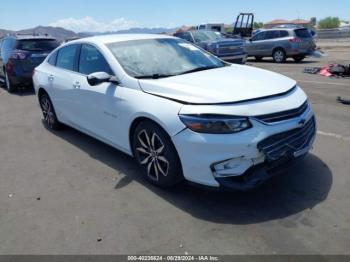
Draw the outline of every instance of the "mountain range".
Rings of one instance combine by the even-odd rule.
[[[71,38],[79,38],[97,35],[110,34],[134,33],[149,33],[153,34],[164,33],[170,33],[176,31],[177,28],[132,28],[127,30],[123,30],[112,32],[86,32],[76,33],[70,30],[65,29],[60,27],[42,26],[38,26],[33,28],[15,31],[3,29],[0,29],[0,38],[9,34],[47,34],[61,41]]]

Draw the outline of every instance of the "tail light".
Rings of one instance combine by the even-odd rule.
[[[293,38],[288,40],[290,41],[288,42],[295,43],[300,43],[303,41],[299,38]]]
[[[21,51],[15,51],[11,54],[11,58],[14,59],[18,60],[22,60],[26,59],[26,53],[25,53]]]

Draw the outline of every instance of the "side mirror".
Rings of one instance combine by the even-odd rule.
[[[93,73],[87,76],[87,80],[88,82],[91,86],[95,86],[105,82],[109,82],[117,85],[119,82],[115,76],[112,76],[107,73],[103,72],[95,72],[97,73]]]

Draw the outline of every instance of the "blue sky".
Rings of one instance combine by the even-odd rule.
[[[315,1],[303,0],[284,1],[280,0],[207,0],[178,0],[174,1],[158,0],[84,0],[30,0],[26,1],[20,0],[13,0],[9,1],[1,1],[0,28],[17,30],[42,25],[51,25],[62,26],[75,31],[100,31],[126,29],[133,27],[171,27],[183,25],[194,25],[205,22],[219,22],[232,23],[239,12],[244,11],[255,13],[257,21],[269,21],[277,18],[294,19],[298,17],[308,19],[313,16],[320,18],[328,16],[338,16],[343,19],[350,20],[350,0],[319,0]]]

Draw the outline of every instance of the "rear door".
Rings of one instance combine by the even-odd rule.
[[[80,45],[76,44],[72,44],[64,47],[58,50],[56,57],[50,56],[49,61],[52,59],[51,63],[54,63],[54,66],[51,66],[49,71],[47,74],[48,84],[50,92],[50,96],[53,101],[55,108],[56,112],[59,116],[59,117],[69,124],[70,123],[74,124],[79,125],[79,116],[81,109],[76,101],[77,97],[76,83],[74,81],[77,75],[77,57]],[[52,54],[55,55],[56,53]]]
[[[274,48],[279,46],[279,39],[280,35],[279,30],[269,30],[271,31],[266,31],[265,37],[261,44],[262,49],[261,50],[262,54],[265,56],[271,56],[274,49]]]

